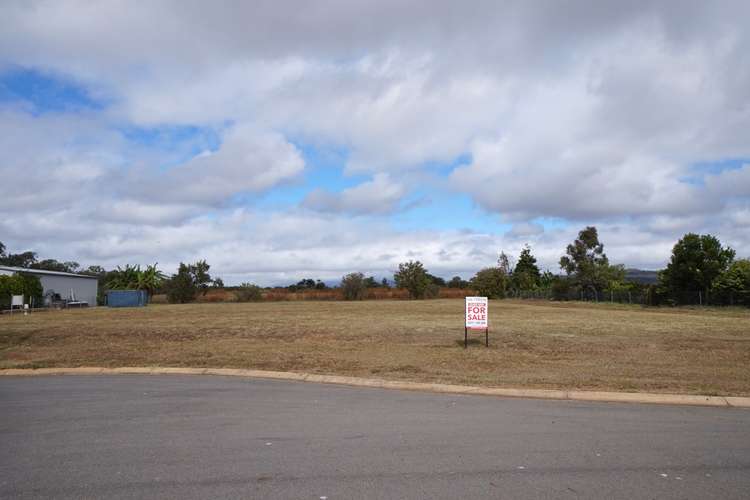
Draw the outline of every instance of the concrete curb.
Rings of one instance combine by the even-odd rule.
[[[302,381],[330,384],[439,393],[478,395],[501,397],[584,401],[597,402],[614,402],[722,407],[750,408],[750,397],[744,397],[642,393],[607,392],[599,391],[575,391],[532,389],[496,388],[399,381],[331,375],[270,371],[246,369],[212,368],[128,367],[111,368],[93,367],[71,368],[7,369],[0,370],[0,376],[34,376],[57,375],[140,374],[158,375],[165,374],[233,376],[255,378]]]

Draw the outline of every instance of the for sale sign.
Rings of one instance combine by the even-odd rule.
[[[488,301],[487,297],[465,297],[465,325],[467,329],[488,329]]]

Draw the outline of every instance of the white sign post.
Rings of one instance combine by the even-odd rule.
[[[465,340],[464,347],[467,348],[468,344],[468,330],[484,330],[486,339],[486,347],[489,347],[488,336],[488,301],[487,297],[465,297]]]

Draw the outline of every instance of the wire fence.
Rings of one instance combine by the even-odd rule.
[[[607,290],[603,291],[591,290],[571,290],[563,291],[541,290],[514,290],[509,293],[509,297],[523,299],[596,302],[602,302],[626,304],[634,304],[648,306],[672,305],[709,306],[750,306],[750,292],[743,292],[729,291],[725,292],[687,291],[671,292],[667,294],[659,293],[653,286],[638,290]]]

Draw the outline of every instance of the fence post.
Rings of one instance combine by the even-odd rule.
[[[629,304],[632,304],[632,298],[631,293],[629,290],[628,293]]]
[[[703,306],[702,305],[702,292],[700,291],[698,291],[699,301],[699,305]]]
[[[611,290],[610,293],[611,298],[610,302],[612,303],[614,302],[613,297],[613,290]]]

